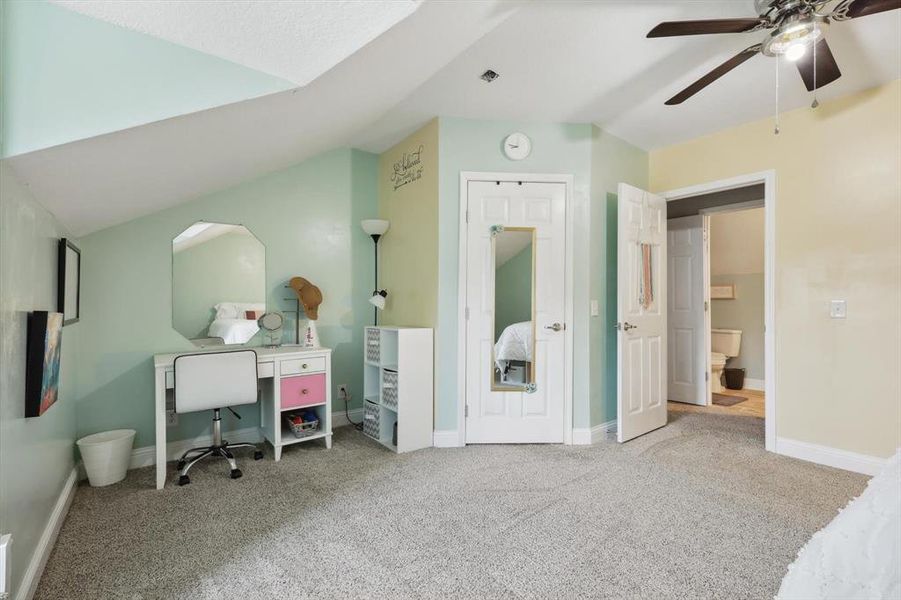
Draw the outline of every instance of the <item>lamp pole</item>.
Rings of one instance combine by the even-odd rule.
[[[372,234],[371,237],[374,242],[374,290],[379,291],[378,282],[378,243],[380,238],[380,234]],[[378,307],[374,307],[374,326],[378,326]]]

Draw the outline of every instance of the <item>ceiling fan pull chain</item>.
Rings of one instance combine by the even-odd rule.
[[[775,120],[774,135],[778,135],[780,133],[779,120],[779,78],[780,56],[775,56],[776,60],[774,61],[776,66],[775,87]]]

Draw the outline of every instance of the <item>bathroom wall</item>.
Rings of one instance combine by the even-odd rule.
[[[764,208],[712,214],[710,218],[710,268],[712,285],[735,285],[736,298],[732,299],[711,299],[711,324],[713,328],[737,329],[742,331],[742,335],[739,356],[727,362],[729,367],[746,368],[746,378],[755,380],[749,384],[759,387],[765,379],[764,356]]]
[[[190,350],[192,345],[172,328],[172,238],[191,224],[200,220],[246,225],[266,247],[266,277],[267,305],[281,311],[293,310],[292,293],[283,287],[292,276],[304,276],[320,288],[324,297],[317,322],[322,344],[333,349],[333,383],[348,383],[354,406],[359,406],[362,393],[362,327],[371,322],[372,243],[358,224],[377,213],[378,156],[356,150],[340,149],[316,157],[295,166],[90,235],[81,239],[83,255],[82,338],[79,366],[78,431],[83,434],[126,426],[137,430],[136,448],[154,444],[153,354]],[[179,426],[169,429],[170,440],[194,438],[209,431],[210,414],[179,415]],[[229,414],[223,415],[224,430],[251,427],[258,423],[257,410],[245,410],[239,423]],[[282,339],[290,342],[293,329],[290,321]],[[332,410],[342,410],[342,404],[336,401]]]
[[[898,167],[901,162],[901,79],[884,85],[823,103],[816,109],[803,108],[781,114],[780,135],[773,135],[772,119],[759,120],[650,153],[651,186],[653,191],[665,191],[767,170],[776,171],[775,268],[776,437],[879,457],[889,457],[901,443],[901,371],[901,188]],[[846,299],[848,313],[845,319],[830,319],[829,308],[832,299]],[[812,160],[811,149],[834,160]]]
[[[11,577],[13,597],[19,592],[23,577],[54,507],[74,467],[77,354],[81,323],[71,324],[63,327],[58,401],[41,417],[24,419],[25,362],[27,315],[32,310],[56,310],[58,239],[68,235],[51,215],[34,201],[27,189],[21,185],[8,165],[0,161],[0,534],[12,533]]]

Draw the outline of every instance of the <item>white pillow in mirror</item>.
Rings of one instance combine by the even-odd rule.
[[[215,319],[245,319],[245,311],[254,311],[265,312],[265,303],[245,303],[223,302],[214,306],[216,313]]]

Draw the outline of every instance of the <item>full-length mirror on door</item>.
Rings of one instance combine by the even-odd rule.
[[[492,391],[533,391],[535,381],[535,337],[534,333],[535,295],[535,228],[493,226],[491,230],[494,273],[494,304],[492,368]]]

